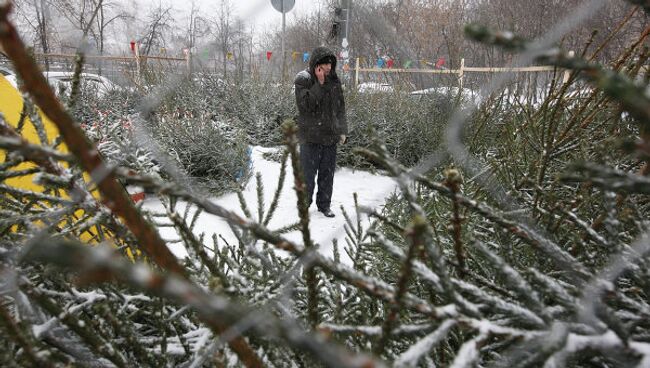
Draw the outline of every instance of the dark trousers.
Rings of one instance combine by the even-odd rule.
[[[334,175],[336,166],[336,152],[337,144],[327,145],[312,143],[305,143],[300,145],[300,156],[307,192],[307,204],[311,206],[316,176],[317,180],[318,190],[316,198],[316,203],[319,210],[329,209],[332,196]]]

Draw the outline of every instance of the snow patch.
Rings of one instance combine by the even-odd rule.
[[[346,168],[339,168],[336,172],[331,207],[336,214],[336,218],[327,218],[315,209],[315,204],[310,209],[310,230],[313,241],[320,244],[319,252],[332,258],[332,241],[336,238],[340,246],[345,244],[346,234],[344,228],[345,220],[340,208],[342,207],[353,219],[356,213],[353,194],[357,192],[359,204],[372,209],[378,209],[385,204],[385,199],[397,188],[392,178],[363,171],[357,171]],[[288,163],[283,189],[275,214],[267,227],[273,231],[298,222],[297,199],[294,189],[291,164]],[[267,210],[277,188],[280,170],[280,163],[267,160],[262,156],[266,152],[274,152],[276,148],[253,147],[252,154],[253,173],[261,173],[264,190],[264,201]],[[193,230],[196,235],[205,234],[205,239],[210,239],[214,233],[230,244],[237,244],[237,239],[226,221],[214,215],[201,213]],[[244,215],[235,192],[210,199],[215,203],[244,217]],[[256,180],[250,180],[242,193],[254,217],[257,213],[257,201]],[[165,213],[164,206],[158,198],[153,197],[144,200],[143,210],[155,213]],[[171,250],[180,259],[188,257],[188,252],[181,243],[167,243]],[[159,230],[164,240],[179,239],[173,227],[161,226]],[[302,245],[302,235],[298,230],[283,235],[289,240]],[[185,210],[187,203],[182,202],[175,207],[180,214]],[[341,261],[349,265],[351,262],[344,252],[341,252]],[[197,210],[193,208],[190,211],[190,216]],[[368,219],[364,214],[363,219]]]

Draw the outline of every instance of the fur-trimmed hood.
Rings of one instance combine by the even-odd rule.
[[[330,49],[326,47],[320,46],[313,50],[310,57],[309,64],[309,70],[312,75],[315,75],[315,69],[317,64],[330,63],[332,64],[332,70],[334,71],[336,70],[337,60],[335,55]]]

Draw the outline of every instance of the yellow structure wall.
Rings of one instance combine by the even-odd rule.
[[[0,75],[0,112],[4,117],[5,121],[11,126],[15,128],[17,127],[23,112],[24,101],[20,93],[9,83],[5,77]],[[45,188],[33,182],[34,175],[25,175],[4,180],[4,184],[19,189],[39,193],[43,192]],[[35,127],[29,118],[26,116],[20,135],[31,143],[40,145],[41,143]],[[42,112],[38,111],[42,123],[45,129],[47,140],[47,144],[52,144],[55,138],[58,137],[58,130],[54,123],[47,118]],[[80,235],[80,240],[93,243],[97,241],[97,232],[104,230],[94,227]],[[32,168],[36,165],[29,162],[24,162],[12,169],[17,171]],[[74,215],[75,219],[68,219],[63,221],[60,225],[64,225],[68,221],[75,221],[84,217],[84,210],[77,210]],[[7,153],[4,149],[0,149],[0,164],[6,161]],[[62,143],[56,148],[63,153],[68,153],[67,147]],[[127,255],[133,259],[133,254],[130,249],[127,249]],[[96,191],[91,192],[95,198],[99,198],[99,193]],[[67,193],[60,193],[63,198],[67,198]],[[85,178],[88,182],[88,175],[84,175]],[[141,254],[136,249],[136,254]],[[106,236],[106,230],[102,231]]]
[[[4,117],[6,122],[11,126],[16,128],[20,119],[24,104],[21,94],[9,83],[5,77],[0,75],[0,112]],[[32,182],[32,176],[22,176],[15,178],[11,178],[5,181],[6,184],[17,188],[38,192],[41,192],[43,188],[37,185]],[[28,142],[35,144],[40,144],[40,142],[36,129],[27,117],[21,134]],[[48,142],[50,145],[58,135],[58,131],[55,125],[43,114],[39,110],[39,115],[45,128]],[[24,170],[35,166],[31,163],[22,163],[14,169],[17,170]],[[0,149],[0,162],[5,162],[6,158],[6,152]],[[61,152],[67,152],[67,147],[63,144],[58,147]]]

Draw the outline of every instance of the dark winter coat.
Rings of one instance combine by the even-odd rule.
[[[308,69],[297,74],[294,82],[296,99],[299,114],[298,119],[298,135],[301,143],[316,143],[326,145],[330,145],[339,141],[341,135],[348,135],[344,98],[341,83],[335,71],[336,65],[336,57],[328,48],[318,47],[312,52]],[[331,73],[326,77],[325,83],[321,86],[316,77],[315,70],[317,64],[332,63]]]

